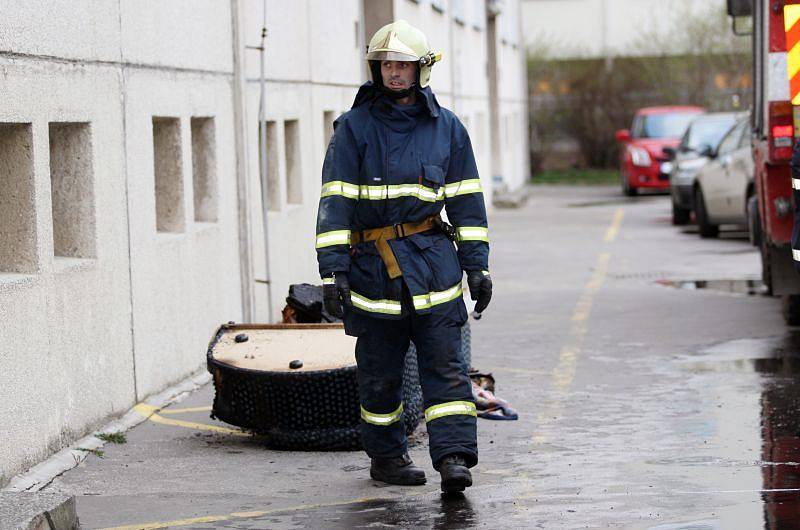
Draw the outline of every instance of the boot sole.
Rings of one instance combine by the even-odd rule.
[[[460,476],[452,477],[441,483],[441,490],[445,493],[452,493],[463,492],[468,487],[472,486],[472,479],[470,475],[462,475]]]
[[[410,486],[414,486],[425,485],[427,481],[425,476],[415,478],[410,476],[408,479],[391,479],[388,477],[370,471],[370,475],[372,479],[381,482],[394,485]]]

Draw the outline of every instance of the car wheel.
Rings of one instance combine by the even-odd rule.
[[[800,325],[800,295],[786,295],[782,297],[782,310],[784,318],[786,324],[792,326],[796,326]]]
[[[690,209],[683,208],[675,204],[674,200],[672,203],[672,224],[676,226],[680,226],[688,224],[690,220],[691,213]]]
[[[638,192],[637,188],[631,186],[628,176],[623,173],[622,176],[622,190],[624,195],[630,197],[637,196]]]
[[[760,218],[758,208],[758,203],[757,196],[754,195],[748,198],[747,205],[747,215],[750,241],[753,246],[760,247],[762,235]]]
[[[702,188],[698,186],[695,192],[695,210],[697,223],[701,238],[716,238],[719,234],[719,226],[711,224],[709,219],[703,194]]]

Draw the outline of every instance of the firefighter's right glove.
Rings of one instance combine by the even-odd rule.
[[[482,313],[489,304],[492,296],[492,282],[489,273],[484,271],[467,271],[467,281],[471,299],[476,302],[474,310],[478,313]]]
[[[345,273],[336,273],[334,276],[334,284],[325,284],[323,288],[323,299],[325,310],[331,315],[337,318],[342,319],[344,315],[342,306],[350,307],[352,306],[350,286],[348,278]]]

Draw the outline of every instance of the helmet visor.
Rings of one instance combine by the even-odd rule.
[[[387,61],[404,61],[417,62],[420,57],[404,53],[393,51],[371,51],[366,56],[366,60]]]

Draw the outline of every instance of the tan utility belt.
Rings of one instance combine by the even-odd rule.
[[[387,269],[388,275],[392,279],[402,276],[402,272],[388,241],[394,239],[401,239],[411,235],[431,230],[439,226],[440,218],[436,215],[417,222],[402,223],[380,228],[368,229],[351,232],[351,246],[363,242],[374,241],[379,254]]]

